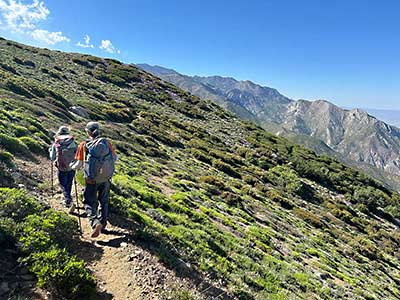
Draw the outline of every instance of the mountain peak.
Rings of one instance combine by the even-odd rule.
[[[175,70],[166,68],[161,66],[155,65],[151,65],[143,63],[138,63],[140,64],[133,64],[136,66],[148,72],[153,73],[157,73],[161,75],[173,74],[177,74],[177,72]]]

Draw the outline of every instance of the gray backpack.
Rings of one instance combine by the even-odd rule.
[[[77,146],[72,136],[68,136],[70,137],[62,138],[57,138],[55,142],[56,154],[56,164],[57,168],[61,171],[70,171],[71,169],[69,165],[74,159],[75,158],[75,154],[77,150]]]
[[[104,138],[98,138],[91,141],[86,142],[85,146],[86,148],[87,158],[85,162],[85,177],[93,180],[97,183],[105,182],[111,178],[114,172],[115,168],[115,159],[113,155],[112,151],[106,139]]]

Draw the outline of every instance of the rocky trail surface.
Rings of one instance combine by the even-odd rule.
[[[159,257],[151,244],[144,241],[137,241],[136,232],[138,228],[137,224],[130,220],[114,214],[110,214],[107,227],[107,232],[96,238],[90,238],[92,230],[87,220],[81,199],[79,199],[79,204],[70,215],[81,219],[82,233],[77,232],[77,237],[70,247],[73,254],[84,260],[96,279],[98,292],[95,300],[103,300],[112,299],[116,300],[197,299],[226,299],[226,295],[218,289],[214,290],[212,286],[203,281],[199,282],[198,278],[194,279],[191,274],[184,270],[184,262],[174,270],[166,266]],[[4,274],[2,278],[0,300],[26,299],[43,300],[52,299],[49,293],[35,287],[35,278],[22,266],[11,259],[14,254],[10,250],[8,261],[14,266],[8,266],[7,270],[12,269],[16,271],[8,276]],[[42,166],[48,165],[48,161],[41,159],[40,163],[36,164],[19,161],[18,173],[14,176],[22,177],[27,185],[33,179],[42,181],[43,190],[36,188],[33,192],[37,197],[54,209],[68,213],[68,209],[62,204],[62,194],[54,178],[55,191],[53,196],[50,191],[50,171]],[[82,187],[78,185],[78,194],[81,195]],[[75,191],[73,187],[74,204],[76,204]],[[18,290],[26,290],[22,297]]]

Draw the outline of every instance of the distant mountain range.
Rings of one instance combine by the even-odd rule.
[[[377,119],[361,109],[344,109],[324,100],[311,101],[303,100],[293,100],[281,94],[275,89],[258,85],[250,81],[239,81],[229,77],[213,76],[205,77],[184,75],[170,69],[138,63],[138,67],[204,99],[209,99],[221,105],[241,118],[253,121],[269,131],[279,135],[283,135],[317,152],[335,156],[345,163],[359,168],[396,189],[400,189],[400,129]]]

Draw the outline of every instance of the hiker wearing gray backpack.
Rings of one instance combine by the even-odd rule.
[[[105,232],[107,221],[111,178],[114,172],[114,166],[117,158],[114,150],[110,142],[100,136],[100,132],[99,123],[95,122],[90,122],[86,125],[85,130],[90,140],[80,143],[75,158],[76,161],[71,164],[72,169],[76,170],[83,166],[84,168],[85,187],[84,192],[84,205],[92,230],[91,237],[97,237],[101,232]],[[100,203],[101,215],[98,217],[98,203]]]
[[[72,135],[70,135],[70,131],[68,127],[64,126],[60,126],[55,136],[54,142],[49,149],[49,153],[50,159],[54,164],[57,168],[58,172],[58,180],[62,190],[64,197],[63,202],[65,206],[71,210],[74,210],[71,193],[73,179],[75,175],[75,171],[70,167],[70,163],[74,160],[75,155],[77,151],[77,146]]]

